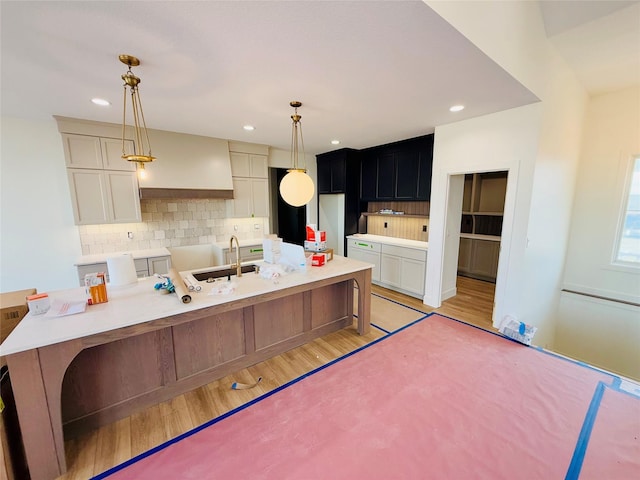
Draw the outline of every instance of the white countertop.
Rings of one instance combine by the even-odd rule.
[[[369,234],[356,234],[347,236],[347,238],[386,244],[419,249],[428,250],[428,242],[385,236]]]
[[[131,253],[134,259],[143,258],[152,258],[157,257],[170,256],[169,250],[165,248],[154,248],[156,249],[134,250],[123,252],[115,252],[100,254],[95,254],[80,256],[74,265],[76,266],[100,263],[106,263],[107,258],[120,255],[124,253]]]
[[[276,282],[271,279],[265,279],[255,273],[245,273],[239,278],[233,277],[232,281],[237,285],[235,292],[227,295],[207,295],[212,289],[212,285],[205,282],[199,282],[202,287],[201,292],[190,292],[192,299],[190,303],[184,305],[175,294],[165,294],[155,290],[154,286],[159,280],[153,277],[141,279],[134,285],[114,287],[107,285],[108,303],[86,306],[86,312],[60,317],[50,317],[28,313],[8,337],[0,346],[0,355],[7,355],[65,341],[84,337],[208,307],[236,301],[262,294],[372,268],[371,264],[335,255],[333,260],[321,267],[307,267],[306,272],[294,272],[279,277]],[[77,301],[86,299],[84,286],[72,289],[48,292],[51,302],[56,300]],[[183,277],[190,272],[179,272],[180,276]]]

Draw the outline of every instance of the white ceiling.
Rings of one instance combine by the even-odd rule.
[[[640,83],[640,1],[618,1],[612,0],[598,1],[565,0],[563,1],[541,1],[541,9],[548,37],[574,71],[582,85],[592,94],[598,94],[616,90]]]
[[[148,127],[289,148],[291,131],[291,100],[300,100],[306,153],[318,153],[340,148],[329,144],[334,137],[341,140],[340,146],[362,148],[433,132],[434,126],[536,102],[537,98],[455,30],[421,1],[145,1],[57,1],[39,2],[1,0],[1,114],[44,119],[55,115],[121,123],[122,83],[120,76],[127,68],[117,60],[120,53],[135,55],[143,62],[133,72],[142,79],[140,90]],[[585,53],[603,53],[590,37],[604,43],[615,30],[608,22],[600,34],[600,22],[615,17],[615,25],[628,24],[627,40],[633,40],[633,15],[623,14],[639,6],[637,2],[543,2],[542,10],[550,37],[587,86],[591,67]],[[592,12],[577,24],[550,23],[565,14],[568,8]],[[106,109],[90,104],[91,97],[104,97],[113,103]],[[467,105],[465,110],[454,115],[447,109],[458,102]],[[593,4],[606,4],[610,7],[595,13],[602,20],[593,20]],[[607,88],[601,74],[596,82],[598,89]],[[254,124],[256,131],[244,132],[243,124]],[[638,44],[624,50],[638,56]],[[577,49],[572,32],[580,31]],[[575,21],[579,16],[572,10],[568,18]],[[587,65],[585,74],[579,72],[580,65]]]

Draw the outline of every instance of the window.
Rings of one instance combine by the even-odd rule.
[[[627,178],[625,196],[624,209],[622,213],[618,235],[617,249],[614,262],[620,264],[640,267],[640,155],[632,160],[631,170]]]

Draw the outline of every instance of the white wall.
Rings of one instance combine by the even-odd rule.
[[[445,260],[445,249],[455,249],[459,240],[459,219],[456,232],[446,228],[447,216],[460,216],[460,201],[448,209],[449,177],[471,172],[508,170],[508,174],[500,258],[496,291],[496,306],[493,318],[501,319],[503,315],[509,314],[525,320],[528,316],[526,311],[522,309],[522,287],[525,277],[523,270],[534,166],[536,157],[542,105],[535,104],[436,128],[435,137],[431,200],[429,251],[425,303],[436,307],[440,303],[440,290],[450,290],[452,285],[444,284],[444,280],[455,282],[455,275],[450,274],[457,269],[457,256],[447,255]],[[461,192],[457,180],[456,186],[459,196]]]
[[[618,219],[621,208],[626,169],[631,158],[640,153],[640,86],[626,89],[592,98],[588,106],[577,185],[571,228],[570,247],[567,257],[565,280],[565,288],[640,303],[640,270],[619,268],[611,265]]]
[[[436,288],[446,287],[442,282],[451,267],[440,258],[434,261],[434,254],[445,255],[444,249],[434,251],[433,238],[445,239],[446,198],[437,182],[448,184],[447,174],[489,170],[497,163],[504,163],[510,170],[497,284],[494,325],[507,313],[540,328],[533,343],[547,347],[553,346],[555,329],[555,314],[559,301],[568,237],[584,110],[587,99],[586,92],[546,37],[538,2],[425,2],[477,46],[541,99],[539,106],[516,109],[516,123],[511,124],[498,114],[464,122],[455,127],[449,125],[435,128],[434,169],[441,169],[432,186],[430,250],[425,303],[435,306],[441,304]],[[490,136],[483,141],[470,129],[486,129]],[[468,140],[474,137],[480,151],[471,149]],[[510,136],[512,134],[525,142],[518,146]],[[499,159],[491,154],[491,150],[501,150]],[[441,218],[440,226],[434,225],[434,216]],[[500,143],[491,144],[491,138]]]
[[[619,300],[640,303],[640,269],[623,268],[611,265],[625,178],[625,170],[631,157],[640,153],[640,86],[593,97],[588,106],[569,242],[563,288]],[[559,352],[640,380],[640,308],[566,293],[561,296],[557,319],[557,328],[554,348]]]
[[[563,292],[557,314],[558,319],[554,350],[562,354],[630,378],[640,381],[640,309],[634,306]]]
[[[0,291],[4,292],[36,287],[39,292],[76,287],[78,283],[74,262],[81,254],[80,241],[77,228],[74,224],[61,138],[54,119],[47,121],[30,121],[14,118],[3,117],[1,125],[0,190]]]

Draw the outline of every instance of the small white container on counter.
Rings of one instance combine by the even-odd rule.
[[[47,293],[41,293],[28,296],[26,298],[28,306],[30,312],[36,315],[45,313],[49,310],[50,306],[50,301],[49,297]]]

